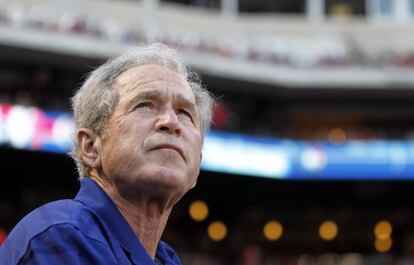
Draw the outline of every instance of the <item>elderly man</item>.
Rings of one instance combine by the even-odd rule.
[[[182,196],[196,184],[201,158],[203,137],[210,124],[213,99],[179,60],[172,50],[161,44],[154,44],[147,47],[132,50],[104,64],[92,73],[73,98],[73,107],[77,130],[76,135],[76,146],[73,152],[79,171],[81,182],[81,189],[73,200],[63,200],[47,204],[33,211],[14,228],[0,250],[0,265],[27,264],[81,264],[108,265],[137,264],[141,265],[158,264],[174,265],[181,263],[174,250],[160,239],[172,209]]]

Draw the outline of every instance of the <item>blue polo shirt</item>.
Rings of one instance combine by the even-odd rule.
[[[101,189],[99,185],[89,178],[81,180],[81,187],[75,199],[55,201],[42,206],[33,211],[21,220],[11,232],[6,240],[0,248],[0,265],[13,265],[17,264],[44,265],[122,265],[126,264],[149,265],[163,264],[168,265],[180,265],[181,263],[175,251],[165,243],[161,241],[158,246],[156,253],[155,261],[150,257],[126,221],[106,193]]]

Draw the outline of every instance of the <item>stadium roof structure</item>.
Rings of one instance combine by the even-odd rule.
[[[332,19],[321,22],[309,23],[305,16],[279,15],[244,15],[237,18],[223,18],[218,12],[202,11],[180,5],[162,4],[159,9],[147,11],[139,2],[90,0],[70,2],[46,0],[36,2],[19,0],[8,6],[7,1],[1,0],[0,5],[0,46],[0,57],[14,56],[18,57],[23,51],[26,59],[36,53],[51,54],[51,61],[69,57],[74,60],[61,60],[66,64],[83,64],[107,58],[119,53],[130,47],[153,41],[165,42],[178,50],[186,62],[204,75],[227,79],[252,82],[273,86],[292,88],[337,88],[412,89],[414,85],[413,68],[410,61],[414,53],[414,36],[411,22],[402,23],[385,21],[374,22],[363,19],[338,20]]]

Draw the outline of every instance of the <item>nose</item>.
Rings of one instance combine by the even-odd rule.
[[[156,130],[162,132],[164,132],[178,136],[180,135],[181,131],[179,126],[177,114],[175,112],[173,108],[168,107],[161,112],[156,124]]]

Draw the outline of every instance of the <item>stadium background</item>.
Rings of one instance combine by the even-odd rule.
[[[341,0],[252,1],[244,0],[132,1],[86,0],[61,1],[57,0],[17,1],[0,0],[0,199],[0,242],[20,218],[39,205],[55,199],[72,197],[78,189],[74,164],[65,152],[70,148],[70,97],[88,72],[107,58],[129,47],[154,41],[161,41],[176,49],[188,64],[199,73],[206,86],[218,99],[212,133],[206,143],[206,154],[198,186],[182,199],[171,217],[163,238],[174,246],[186,264],[279,264],[316,265],[414,264],[413,193],[414,187],[413,104],[414,96],[414,0],[383,0],[349,1]]]

